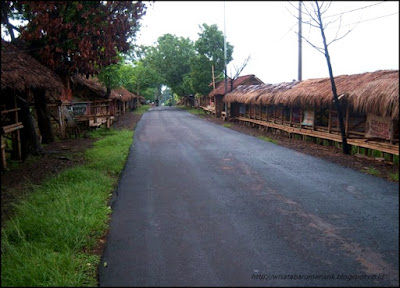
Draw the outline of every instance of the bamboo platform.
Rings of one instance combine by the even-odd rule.
[[[342,139],[340,134],[338,132],[337,134],[314,130],[310,129],[288,126],[282,124],[261,120],[253,119],[245,117],[240,116],[233,118],[240,121],[245,122],[253,123],[261,126],[274,128],[290,133],[297,134],[314,137],[337,142],[342,144]],[[353,138],[347,138],[347,142],[349,145],[358,146],[358,147],[376,150],[395,155],[399,156],[399,145],[380,142],[367,139]]]

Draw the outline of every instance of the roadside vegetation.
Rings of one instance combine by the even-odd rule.
[[[135,114],[140,115],[141,115],[145,112],[150,108],[150,105],[143,105],[141,106],[132,112]]]
[[[85,151],[85,164],[68,169],[34,187],[31,193],[15,205],[15,214],[2,226],[1,245],[1,286],[16,286],[20,287],[33,286],[73,286],[97,286],[97,268],[101,257],[93,252],[97,245],[108,229],[108,220],[112,209],[107,204],[116,185],[120,174],[125,164],[129,152],[129,148],[133,141],[133,130],[116,130],[112,128],[94,130],[89,136],[97,139],[92,148]],[[142,107],[135,113],[143,113],[149,107]]]
[[[274,139],[264,136],[258,136],[259,139],[269,142],[276,144],[278,144],[278,141]]]
[[[177,107],[186,111],[192,114],[197,115],[206,115],[205,111],[203,109],[199,108],[194,108],[183,106],[177,106]]]

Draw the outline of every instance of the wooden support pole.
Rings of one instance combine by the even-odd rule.
[[[331,128],[332,112],[332,107],[333,106],[329,105],[329,110],[328,125],[328,134],[331,133]]]
[[[348,137],[349,123],[349,104],[347,103],[346,107],[345,126],[345,133],[346,137]]]
[[[22,159],[22,155],[21,144],[20,132],[18,128],[15,133],[16,133],[16,141],[17,155],[17,159],[20,160]],[[18,123],[18,110],[17,110],[13,113],[15,113],[15,123]],[[17,99],[15,94],[14,97],[14,107],[17,108],[18,108],[17,103]]]
[[[2,169],[6,169],[7,167],[6,155],[5,150],[6,145],[3,142],[4,137],[1,135],[0,134],[1,144],[1,151],[2,165]]]

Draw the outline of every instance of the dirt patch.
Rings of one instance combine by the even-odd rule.
[[[84,155],[84,151],[92,147],[92,144],[97,140],[86,137],[84,132],[82,137],[77,139],[70,139],[57,141],[43,146],[43,154],[38,156],[30,156],[23,162],[16,165],[11,165],[10,169],[1,172],[1,217],[2,223],[12,215],[13,209],[13,204],[32,191],[34,185],[38,185],[47,178],[55,175],[68,168],[83,164],[85,162]],[[126,113],[119,117],[117,121],[112,126],[117,129],[128,129],[133,130],[141,116],[134,113]]]
[[[262,136],[267,137],[276,141],[278,145],[286,147],[299,152],[321,158],[345,167],[351,168],[364,173],[373,170],[379,174],[375,176],[394,182],[391,176],[391,174],[399,173],[399,167],[390,163],[363,156],[346,155],[342,153],[342,150],[333,146],[324,146],[312,142],[295,139],[290,139],[286,136],[282,134],[269,132],[265,131],[261,131],[257,128],[237,122],[226,122],[221,119],[207,114],[199,116],[218,125],[230,124],[230,129],[249,135],[257,137]]]

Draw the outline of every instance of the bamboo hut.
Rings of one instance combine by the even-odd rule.
[[[123,114],[128,110],[132,111],[132,110],[136,109],[138,96],[135,94],[130,92],[126,89],[123,87],[121,87],[117,89],[113,89],[109,98],[114,100],[112,103],[112,113],[114,116],[118,116]]]
[[[98,127],[104,123],[108,129],[117,116],[124,114],[128,110],[132,110],[136,108],[136,104],[138,96],[130,92],[124,87],[110,90],[110,95],[107,95],[107,89],[97,78],[93,77],[87,78],[80,75],[76,75],[70,79],[72,84],[73,101],[69,105],[68,109],[76,120],[78,122],[83,126],[87,128],[94,127]],[[141,103],[145,102],[145,98],[139,95],[139,100]]]
[[[226,115],[225,109],[223,101],[223,98],[225,94],[225,80],[222,80],[215,83],[215,88],[208,95],[208,103],[205,107],[203,99],[203,105],[200,107],[204,110],[213,114],[217,117],[221,117],[222,116],[225,120],[225,117],[229,117],[229,115]],[[254,75],[244,75],[239,77],[235,79],[227,78],[227,92],[233,91],[233,90],[240,85],[251,85],[264,84],[261,80]]]
[[[63,85],[60,79],[53,71],[39,63],[38,61],[15,45],[3,40],[1,42],[1,92],[2,96],[0,101],[1,109],[1,147],[2,167],[6,168],[6,152],[9,147],[7,143],[12,143],[11,153],[15,158],[20,160],[28,151],[27,145],[37,147],[41,147],[37,137],[46,137],[48,135],[36,135],[44,131],[52,133],[47,104],[53,102],[56,108],[54,112],[49,114],[55,119],[59,120],[60,109],[58,97],[63,89]],[[30,109],[35,111],[37,122],[33,121]],[[59,125],[63,125],[60,121]]]
[[[77,123],[79,127],[86,129],[93,127],[98,127],[104,124],[109,128],[114,117],[112,114],[111,103],[114,100],[107,97],[107,90],[102,83],[100,83],[98,79],[93,77],[89,78],[80,75],[71,76],[71,86],[73,97],[72,103],[68,103],[68,109]]]
[[[334,106],[330,78],[320,78],[285,83],[244,86],[239,86],[224,97],[224,102],[229,103],[232,107],[239,106],[239,109],[231,110],[232,115],[235,119],[263,127],[274,131],[278,130],[286,132],[290,136],[297,134],[341,143],[337,112]],[[398,127],[399,113],[399,70],[378,70],[380,71],[351,75],[341,75],[334,78],[340,103],[342,107],[345,126],[345,132],[348,140],[348,144],[366,149],[375,150],[394,155],[399,155],[399,131]]]

